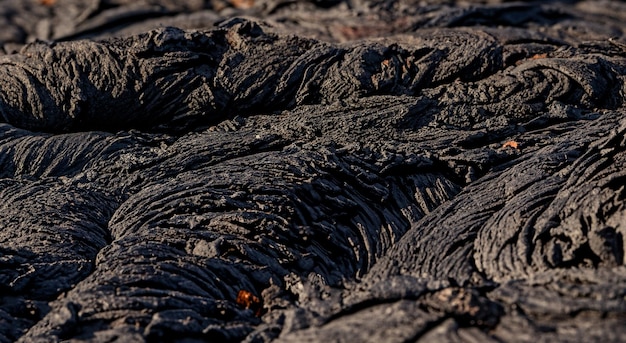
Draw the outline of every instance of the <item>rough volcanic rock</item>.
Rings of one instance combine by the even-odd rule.
[[[240,341],[255,342],[400,341],[620,341],[626,339],[626,270],[624,266],[626,159],[626,4],[615,1],[493,2],[407,1],[6,1],[0,3],[3,51],[0,66],[0,342],[91,341]]]

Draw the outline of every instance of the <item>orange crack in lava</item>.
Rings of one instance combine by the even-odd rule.
[[[249,9],[253,7],[255,1],[253,0],[229,0],[229,1],[235,8],[242,9]]]
[[[540,54],[536,54],[529,58],[532,59],[543,59],[547,58],[547,53],[544,53]]]

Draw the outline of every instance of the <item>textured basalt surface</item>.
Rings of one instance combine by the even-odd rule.
[[[618,341],[626,339],[626,273],[624,253],[626,230],[626,2],[608,1],[504,2],[220,0],[206,1],[7,1],[0,2],[0,170],[0,342],[114,341],[381,342],[479,342]]]

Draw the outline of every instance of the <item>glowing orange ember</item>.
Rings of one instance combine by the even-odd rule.
[[[502,148],[506,148],[508,147],[519,150],[519,146],[517,142],[512,140],[510,141],[508,141],[503,144]]]
[[[246,309],[250,309],[255,312],[256,317],[261,315],[262,305],[261,300],[250,292],[245,290],[240,290],[236,299],[236,303]]]

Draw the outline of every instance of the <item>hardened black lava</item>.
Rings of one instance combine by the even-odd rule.
[[[619,1],[544,1],[540,2],[367,0],[242,0],[136,1],[8,0],[0,3],[0,250],[0,342],[271,342],[467,342],[620,341],[626,339],[626,188],[626,3]]]

